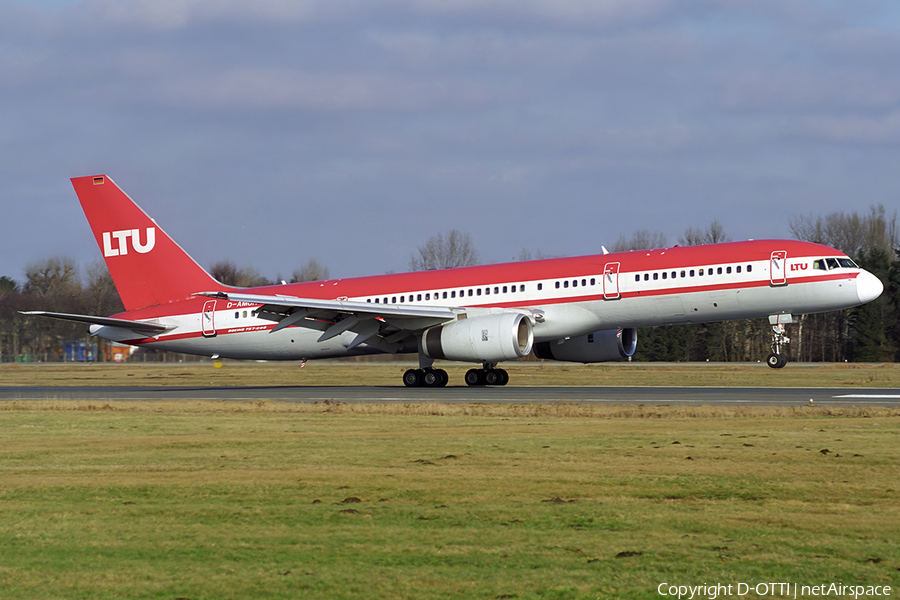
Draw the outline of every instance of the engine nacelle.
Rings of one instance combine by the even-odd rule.
[[[513,312],[500,313],[464,318],[426,330],[423,335],[423,351],[429,358],[471,362],[494,363],[521,358],[529,354],[533,344],[533,330],[531,321],[524,314]]]
[[[553,360],[587,363],[593,363],[623,360],[633,355],[637,345],[637,330],[632,328],[599,331],[586,335],[562,341],[541,342],[534,345],[535,354],[538,358]]]

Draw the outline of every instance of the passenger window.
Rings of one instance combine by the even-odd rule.
[[[739,273],[741,273],[742,268],[741,266],[737,266],[736,268],[736,272]]]
[[[692,268],[689,273],[690,277],[694,277],[695,276],[695,272]]]
[[[596,280],[595,278],[591,278],[590,283],[591,287],[592,286],[596,285]]]
[[[666,280],[668,275],[667,272],[663,272],[662,274],[662,278]]]
[[[572,283],[572,287],[578,287],[578,282],[577,280],[573,280]]]
[[[468,291],[468,296],[471,297],[473,296],[473,291],[474,290],[470,289]]]
[[[723,272],[723,271],[722,267],[718,267],[717,270],[717,274],[721,275]]]
[[[422,299],[422,294],[418,294],[417,299],[417,301],[421,301]],[[410,297],[410,301],[412,301],[412,297]]]
[[[234,318],[237,319],[239,318],[239,312],[236,311],[234,315]]]
[[[555,284],[556,289],[559,289],[560,287],[560,282],[558,281],[556,281]]]
[[[506,286],[504,285],[502,289],[503,293],[508,293],[508,286]]]
[[[726,274],[731,274],[732,270],[732,266],[731,268],[730,266],[726,268]]]
[[[405,299],[404,295],[403,297],[402,295],[400,298],[400,303],[404,303]]]
[[[648,281],[649,279],[649,274],[646,274],[645,272],[643,279],[644,277],[644,281]]]
[[[682,278],[686,277],[686,273],[683,269],[680,274],[680,275]]]
[[[653,280],[658,280],[659,276],[659,274],[657,273],[653,273]]]
[[[676,271],[672,271],[671,274],[671,276],[674,280],[677,276],[677,272]]]
[[[583,287],[587,285],[586,280],[587,279],[582,279],[581,284]]]
[[[396,304],[397,303],[397,299],[396,297],[392,297],[392,304]]]
[[[749,274],[752,270],[752,265],[747,265],[747,268],[746,270]]]
[[[564,288],[568,288],[569,287],[569,283],[567,279],[563,284]]]
[[[446,299],[447,297],[447,293],[445,290],[442,295],[443,299]],[[437,299],[437,294],[435,294],[435,298]]]
[[[490,295],[490,288],[488,287],[487,286],[484,290],[485,295]]]
[[[494,294],[498,294],[499,292],[499,287],[497,286],[498,287],[494,287]]]
[[[451,291],[451,298],[455,298],[456,296],[456,291],[454,290],[455,291]]]
[[[704,270],[705,269],[701,268],[699,270],[699,276],[703,276],[704,274]]]
[[[635,276],[635,281],[638,282],[640,281],[640,276],[641,275],[637,274]]]
[[[379,303],[379,299],[377,298],[375,298],[375,303]]]

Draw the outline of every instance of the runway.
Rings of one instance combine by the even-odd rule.
[[[432,389],[385,386],[374,387],[356,386],[248,386],[240,387],[138,386],[0,386],[0,401],[49,400],[121,400],[126,401],[193,400],[241,401],[264,400],[291,402],[325,402],[417,403],[432,402],[455,403],[548,403],[639,404],[697,406],[707,405],[762,406],[787,406],[808,405],[811,399],[818,405],[845,406],[900,406],[900,389],[858,388],[735,388],[713,387],[517,387],[452,387]]]

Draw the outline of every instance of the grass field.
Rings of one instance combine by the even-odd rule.
[[[864,407],[739,408],[642,406],[442,404],[304,404],[265,402],[48,402],[0,402],[0,598],[453,598],[661,598],[659,584],[688,586],[770,582],[885,586],[900,590],[900,410]],[[396,385],[406,365],[369,363],[287,364],[226,362],[177,365],[3,365],[0,385]],[[715,385],[900,387],[900,369],[892,365],[793,365],[776,372],[762,365],[511,365],[515,385]],[[445,366],[458,384],[466,367]]]
[[[338,405],[262,402],[57,402],[0,402],[0,594],[1,598],[324,598],[506,598],[529,599],[660,598],[657,586],[785,582],[801,584],[888,585],[900,589],[900,411],[880,408],[746,408],[724,414],[714,408],[620,407],[548,405]]]

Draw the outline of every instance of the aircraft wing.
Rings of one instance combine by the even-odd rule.
[[[271,331],[273,333],[290,326],[304,327],[323,331],[318,341],[325,341],[347,331],[358,334],[349,347],[351,348],[379,335],[390,343],[400,342],[415,332],[455,319],[466,311],[462,309],[455,310],[447,307],[433,307],[417,305],[391,305],[343,300],[330,300],[302,298],[292,296],[213,292],[200,292],[193,295],[261,305],[257,310],[257,317],[279,322]]]
[[[131,330],[138,334],[151,336],[158,335],[171,329],[171,327],[157,323],[142,321],[135,321],[114,318],[51,312],[45,311],[20,311],[21,314],[39,316],[63,320],[86,323],[86,324],[116,327]]]

